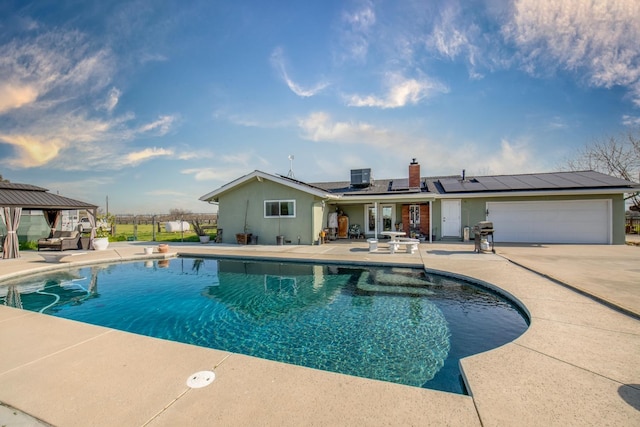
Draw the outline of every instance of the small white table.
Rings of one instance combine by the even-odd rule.
[[[388,236],[392,239],[390,240],[394,240],[398,237],[402,236],[406,236],[406,234],[405,232],[393,231],[384,231],[380,233],[380,234],[384,236]]]

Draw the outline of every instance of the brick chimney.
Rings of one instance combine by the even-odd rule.
[[[408,183],[410,188],[418,188],[421,186],[420,171],[420,166],[414,157],[409,166],[409,181]]]

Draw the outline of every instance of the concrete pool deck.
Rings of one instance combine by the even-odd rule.
[[[220,351],[165,341],[0,306],[0,402],[6,405],[0,412],[0,425],[39,425],[36,420],[21,418],[21,411],[54,426],[277,425],[454,425],[458,426],[545,425],[640,425],[640,246],[581,246],[575,245],[497,246],[497,254],[474,254],[472,243],[421,244],[416,254],[369,253],[365,241],[350,241],[317,246],[260,246],[171,244],[171,251],[180,253],[318,261],[390,263],[429,268],[477,278],[500,288],[524,304],[531,317],[531,327],[515,341],[493,350],[463,359],[461,365],[471,396],[465,396],[334,374]],[[24,251],[17,260],[0,260],[0,286],[6,278],[29,271],[103,261],[146,258],[142,243],[112,243],[108,250],[64,258],[61,264],[46,263],[36,252]],[[191,389],[186,386],[187,377],[200,370],[215,370],[216,380],[205,388]]]

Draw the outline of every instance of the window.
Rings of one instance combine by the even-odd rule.
[[[292,217],[292,218],[296,216],[295,207],[295,200],[269,200],[264,202],[264,213],[265,218],[274,217]]]
[[[419,228],[420,226],[420,206],[418,205],[410,205],[409,217],[410,227],[413,228]]]

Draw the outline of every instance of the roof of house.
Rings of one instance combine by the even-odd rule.
[[[50,193],[47,189],[33,185],[16,183],[0,182],[0,207],[19,207],[27,209],[58,209],[62,210],[71,209],[96,209],[98,206]]]
[[[449,178],[440,179],[434,184],[439,192],[446,193],[490,192],[505,191],[552,190],[612,188],[627,187],[632,188],[638,185],[628,181],[593,171],[579,171],[575,172],[561,172],[513,175],[503,175],[471,177],[467,179]]]
[[[265,179],[302,191],[316,195],[316,196],[325,198],[332,196],[325,189],[291,178],[280,175],[272,175],[255,169],[254,171],[238,178],[199,198],[199,200],[210,202],[217,202],[219,197],[223,194],[243,184],[254,180],[261,181]]]
[[[616,189],[625,190],[632,192],[640,190],[640,185],[632,182],[593,171],[563,172],[467,177],[458,176],[420,177],[421,186],[417,188],[408,187],[408,178],[374,180],[368,187],[354,187],[347,181],[313,183],[312,185],[326,190],[334,194],[340,194],[344,196],[359,195],[366,195],[428,193],[435,195],[508,192],[537,191]]]
[[[217,201],[219,196],[241,184],[254,179],[268,179],[321,197],[362,199],[370,196],[401,197],[411,198],[420,197],[444,197],[452,195],[479,197],[484,194],[503,194],[529,192],[561,192],[576,191],[580,192],[591,191],[615,193],[627,193],[640,191],[640,184],[628,181],[593,171],[580,171],[467,177],[453,176],[420,177],[420,187],[409,187],[408,177],[389,179],[371,179],[365,184],[355,186],[349,181],[339,181],[308,183],[280,175],[272,175],[257,170],[234,180],[199,199],[205,201]]]

